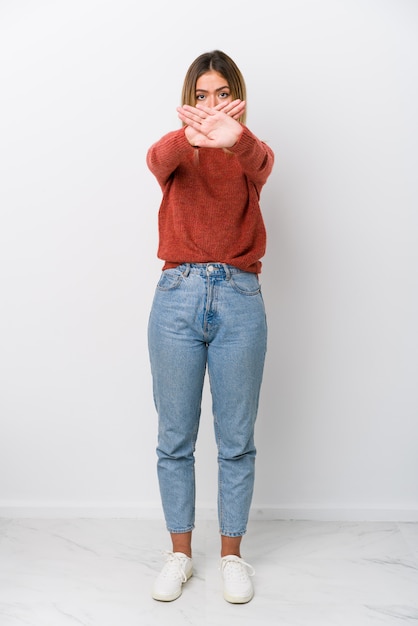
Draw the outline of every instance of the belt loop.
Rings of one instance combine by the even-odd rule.
[[[231,274],[230,269],[227,265],[223,263],[222,265],[224,269],[226,277],[226,280],[230,280]]]
[[[185,269],[183,273],[184,278],[185,277],[189,277],[188,276],[190,272],[190,263],[186,263],[185,265]]]

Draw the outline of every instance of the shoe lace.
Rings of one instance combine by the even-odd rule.
[[[166,554],[167,559],[166,563],[161,573],[163,577],[168,579],[175,580],[180,577],[182,583],[187,582],[187,577],[183,567],[182,558],[176,554],[169,551],[167,551],[162,554]]]
[[[222,558],[221,562],[221,566],[223,575],[229,579],[231,579],[243,581],[247,580],[247,576],[254,576],[255,572],[254,568],[250,564],[246,562],[242,559],[238,557],[232,557],[228,556]]]

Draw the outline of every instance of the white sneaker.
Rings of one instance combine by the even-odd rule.
[[[231,603],[247,603],[252,599],[254,592],[252,582],[249,577],[255,574],[254,568],[242,559],[234,555],[226,556],[221,559],[221,570],[224,586],[223,591],[225,600]]]
[[[167,552],[167,561],[162,570],[155,581],[152,596],[156,600],[169,602],[178,598],[182,592],[182,586],[192,575],[192,559],[180,552]]]

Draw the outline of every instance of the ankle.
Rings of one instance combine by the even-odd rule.
[[[182,542],[173,542],[173,547],[172,549],[173,553],[181,553],[185,555],[190,558],[192,557],[192,550],[190,545],[181,543]]]
[[[171,533],[172,547],[174,553],[179,552],[184,554],[190,558],[192,557],[191,538],[191,532],[186,533]]]
[[[221,535],[221,558],[228,556],[236,556],[241,558],[241,554],[240,549],[242,537],[240,536],[236,537],[232,537]]]

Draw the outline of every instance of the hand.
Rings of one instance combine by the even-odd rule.
[[[186,137],[191,145],[201,147],[228,148],[233,146],[237,141],[242,133],[242,126],[237,120],[244,111],[246,106],[246,102],[239,100],[235,100],[225,104],[221,103],[214,108],[210,108],[199,104],[195,107],[185,105],[177,108],[178,116],[186,125]]]

